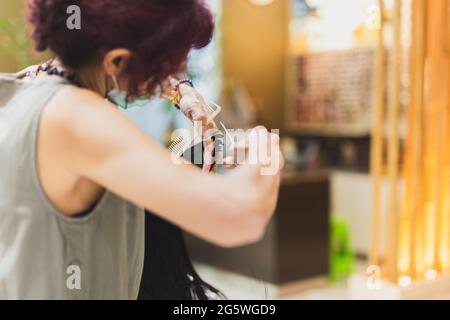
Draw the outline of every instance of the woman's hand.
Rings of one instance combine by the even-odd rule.
[[[209,121],[208,105],[200,93],[192,87],[186,84],[181,84],[178,86],[178,80],[171,78],[167,81],[171,88],[177,87],[177,85],[181,98],[179,104],[180,110],[184,115],[194,123],[194,128],[200,131],[196,133],[201,134],[204,146],[204,157],[203,155],[204,162],[203,171],[207,173],[216,171],[217,167],[214,161],[214,141],[213,139],[214,135],[218,130],[213,121]],[[167,90],[163,90],[163,97],[168,98],[169,96]]]
[[[266,128],[259,126],[248,131],[234,138],[235,140],[231,147],[230,156],[224,160],[224,165],[229,168],[234,168],[240,165],[248,164],[258,165],[262,168],[272,168],[272,172],[277,175],[282,168],[283,168],[285,163],[284,158],[280,150],[278,134],[268,132]],[[270,173],[265,174],[270,176]],[[269,169],[263,171],[266,171],[267,173]]]
[[[178,104],[182,113],[189,119],[193,122],[198,121],[206,125],[208,121],[208,116],[206,103],[204,99],[200,93],[194,88],[186,84],[179,84],[179,80],[171,77],[161,85],[161,97],[168,100],[172,100],[172,92],[176,87],[181,97]]]
[[[256,162],[260,164],[265,162],[265,166],[273,166],[276,170],[284,168],[284,157],[279,151],[279,136],[274,133],[269,133],[265,127],[257,127],[245,132],[243,131],[236,135],[232,136],[227,132],[231,141],[231,145],[230,150],[227,152],[228,156],[223,161],[224,168],[234,169],[241,165],[246,164],[256,164]],[[253,156],[249,153],[251,144],[259,146],[253,148]],[[278,161],[278,165],[274,163],[274,161]],[[260,159],[256,161],[251,159]]]

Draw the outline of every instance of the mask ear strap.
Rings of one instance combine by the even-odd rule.
[[[116,90],[119,91],[120,91],[120,89],[117,79],[115,75],[113,75],[111,76]]]
[[[119,84],[115,75],[112,75],[111,78],[112,78],[115,89],[118,93],[121,92]],[[129,108],[128,107],[128,96],[126,96],[125,99],[125,104],[126,102],[125,109]]]

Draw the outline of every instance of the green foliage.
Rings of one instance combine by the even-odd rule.
[[[10,61],[15,64],[7,67],[16,70],[22,69],[30,65],[35,64],[42,60],[42,55],[38,54],[34,51],[28,30],[25,23],[21,20],[7,19],[0,19],[0,59],[4,61]]]

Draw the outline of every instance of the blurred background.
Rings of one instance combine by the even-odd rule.
[[[413,132],[412,127],[433,128],[433,122],[423,123],[428,118],[414,117],[413,109],[426,116],[426,97],[417,103],[420,92],[433,100],[428,88],[436,84],[432,66],[439,62],[441,69],[440,87],[434,94],[441,99],[436,108],[446,122],[450,104],[448,98],[450,73],[448,49],[450,4],[448,0],[435,0],[435,7],[424,0],[233,0],[208,0],[216,17],[217,29],[214,41],[205,49],[192,53],[189,62],[189,73],[200,92],[225,108],[220,119],[230,128],[249,128],[257,124],[280,130],[287,166],[283,179],[277,212],[263,241],[255,245],[231,250],[219,249],[186,234],[191,254],[202,276],[223,291],[230,298],[260,299],[271,298],[333,299],[364,298],[364,293],[358,296],[358,284],[349,280],[356,274],[363,274],[363,281],[373,279],[403,288],[423,279],[432,271],[445,278],[449,270],[449,208],[442,204],[442,210],[430,215],[429,238],[435,237],[434,260],[418,269],[409,264],[402,274],[399,249],[391,254],[389,248],[401,248],[402,212],[399,208],[404,198],[404,183],[409,174],[403,170],[408,154],[408,137],[425,135],[425,130]],[[12,72],[46,59],[33,52],[23,13],[23,0],[0,0],[0,72]],[[172,130],[190,124],[165,101],[155,101],[145,108],[129,110],[128,114],[152,137],[167,145]],[[445,143],[435,146],[422,144],[420,149],[447,161]],[[408,244],[421,231],[414,227],[405,227],[409,233]],[[448,125],[443,121],[441,131],[434,138],[444,140]],[[421,30],[435,31],[441,38],[433,40],[432,35]],[[429,169],[448,171],[446,161],[442,166]],[[449,198],[446,185],[441,199]],[[417,88],[417,78],[426,82]],[[391,271],[385,264],[395,265]],[[380,268],[369,269],[369,264]],[[443,228],[433,229],[439,223]]]

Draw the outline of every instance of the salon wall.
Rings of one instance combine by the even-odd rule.
[[[23,14],[23,5],[24,1],[10,0],[0,0],[0,20],[5,19],[12,19],[10,18],[19,19]],[[2,50],[1,46],[4,44],[0,43],[0,72],[11,72],[16,71],[15,69],[16,63],[14,57],[13,57]]]
[[[275,0],[272,4],[265,6],[255,6],[247,0],[223,0],[223,28],[222,32],[223,44],[223,73],[225,80],[237,80],[242,82],[261,111],[261,122],[271,128],[278,128],[283,129],[283,113],[285,93],[284,81],[288,27],[288,12],[287,7],[289,0]]]
[[[21,9],[23,5],[23,1],[16,1],[0,0],[0,17],[4,18],[5,17],[17,16],[17,14]]]

